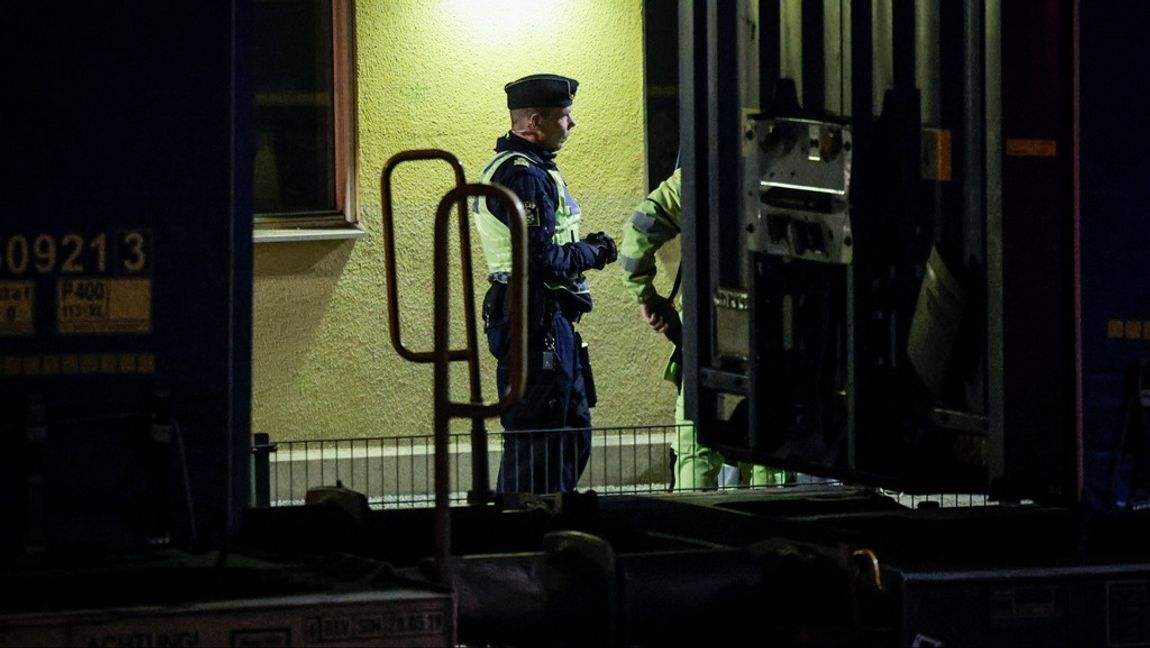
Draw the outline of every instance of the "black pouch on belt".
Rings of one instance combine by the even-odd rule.
[[[597,403],[597,394],[591,365],[589,355],[588,344],[582,341],[581,336],[576,334],[575,339],[578,349],[582,373],[584,380],[584,386],[587,398],[588,407],[594,407]]]

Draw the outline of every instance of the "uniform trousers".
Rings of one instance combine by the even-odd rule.
[[[581,342],[570,319],[560,309],[553,309],[541,326],[529,335],[527,358],[527,385],[523,396],[500,417],[503,428],[503,452],[496,485],[497,492],[550,493],[574,491],[590,457],[591,445],[591,417],[585,375],[591,369],[583,363],[580,351]],[[510,375],[509,327],[506,322],[488,321],[486,329],[490,349],[497,360],[497,383],[500,395],[508,392]]]

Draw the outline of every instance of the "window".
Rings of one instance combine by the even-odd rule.
[[[352,0],[256,0],[254,7],[254,66],[255,104],[253,118],[256,142],[254,190],[257,238],[263,230],[342,227],[355,222],[356,149],[354,63],[354,21]]]

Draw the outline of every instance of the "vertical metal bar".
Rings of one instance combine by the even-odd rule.
[[[594,432],[593,429],[588,428],[588,448],[586,449],[588,458],[588,463],[590,463],[590,458],[593,453],[593,443],[592,436]],[[576,442],[575,461],[578,461],[578,457],[583,453],[584,449],[582,448],[583,440],[582,435],[577,435]],[[588,487],[594,487],[589,480],[588,479]],[[580,481],[582,481],[582,476],[580,476]]]
[[[619,459],[619,467],[615,485],[620,493],[633,492],[634,484],[628,484],[626,468],[625,464],[627,459],[628,445],[625,438],[625,434],[619,433],[613,435],[616,448],[616,454]],[[630,444],[630,449],[632,464],[632,476],[633,476],[636,463],[636,458],[634,454],[635,448],[633,440]],[[604,436],[603,440],[604,453],[612,441],[610,437]]]
[[[894,84],[893,57],[893,31],[892,4],[894,0],[872,0],[871,5],[872,10],[869,37],[871,41],[871,49],[866,56],[869,58],[873,80],[871,87],[872,92],[870,97],[871,107],[868,113],[872,115],[880,113],[885,94]],[[856,52],[862,51],[856,48]]]
[[[252,454],[253,466],[253,478],[254,486],[253,493],[255,507],[268,507],[270,500],[270,485],[269,481],[270,465],[270,439],[268,433],[254,433],[253,438],[256,451]]]
[[[270,489],[269,494],[269,507],[272,502],[278,501],[279,497],[279,483],[281,475],[280,474],[279,464],[277,460],[274,465],[270,465],[270,474],[269,485]]]
[[[476,310],[470,237],[470,225],[467,216],[466,200],[461,196],[457,202],[459,221],[459,234],[465,332],[470,402],[478,407],[483,403],[478,352]],[[472,486],[468,499],[472,504],[484,504],[492,501],[493,495],[488,478],[487,433],[484,424],[484,417],[477,415],[471,417],[472,471]],[[457,184],[462,185],[462,177],[458,177]]]
[[[623,487],[623,466],[625,459],[623,452],[624,452],[620,438],[616,437],[614,441],[614,453],[611,452],[611,439],[604,438],[602,448],[605,455],[613,455],[615,459],[614,463],[608,466],[603,478],[605,485],[613,485],[617,487]]]
[[[943,94],[956,85],[952,83],[942,83],[944,73],[952,71],[943,59],[952,57],[957,51],[943,48],[947,45],[943,38],[943,14],[960,8],[957,3],[948,3],[949,8],[932,3],[920,3],[916,8],[914,19],[915,60],[914,75],[916,87],[920,89],[921,105],[920,119],[924,123],[938,126],[943,124],[945,110]],[[952,25],[947,24],[948,34]]]
[[[839,118],[846,113],[849,106],[847,102],[845,83],[849,76],[849,58],[845,54],[848,43],[845,22],[849,20],[849,14],[844,11],[843,0],[822,0],[822,16],[823,28],[821,38],[822,55],[823,101],[823,113],[830,118]]]
[[[708,99],[714,104],[715,114],[708,122],[709,162],[714,189],[710,195],[708,224],[718,249],[742,249],[740,237],[744,233],[742,227],[732,227],[719,215],[737,214],[741,191],[739,185],[742,143],[742,110],[745,99],[742,84],[740,53],[736,44],[740,41],[739,4],[732,2],[715,2],[713,6],[712,22],[708,27],[708,35],[714,37],[708,43]],[[744,283],[744,264],[732,264],[720,254],[708,254],[713,279],[728,287],[742,287]]]
[[[604,458],[604,468],[601,478],[601,485],[605,488],[613,485],[617,487],[622,485],[619,477],[622,473],[620,465],[623,459],[618,442],[618,438],[616,438],[616,448],[613,454],[611,450],[611,441],[609,437],[603,436],[601,440],[601,447]],[[615,464],[611,464],[608,459],[612,456],[616,457]],[[615,466],[615,471],[611,470],[613,465]],[[612,478],[616,481],[612,484]]]
[[[295,500],[295,479],[294,475],[295,455],[295,443],[292,443],[289,453],[288,470],[288,502]]]
[[[461,451],[461,444],[460,435],[453,435],[453,447],[454,445],[453,456],[457,458],[454,464],[456,468],[455,473],[455,482],[452,488],[453,493],[458,491],[462,482],[462,462],[458,461]],[[474,467],[474,462],[472,464]]]
[[[648,427],[646,442],[645,441],[646,453],[646,463],[648,474],[655,474],[653,471],[654,465],[651,452],[652,448],[650,429]],[[647,479],[645,485],[647,492],[650,492],[653,483],[651,479]]]
[[[984,88],[986,68],[984,63],[986,52],[984,17],[986,10],[983,0],[964,0],[963,11],[962,97],[967,109],[962,111],[962,132],[960,181],[962,185],[962,251],[964,258],[984,262],[986,257],[985,240],[985,150],[987,139],[985,123],[986,101]]]
[[[1005,468],[1005,409],[1003,401],[1005,386],[1004,372],[1003,277],[1002,219],[1003,215],[1002,192],[1002,92],[1000,77],[1002,72],[1001,21],[1001,0],[985,0],[984,46],[985,150],[986,264],[988,367],[988,420],[989,432],[987,466],[991,478],[1001,476]]]
[[[325,442],[322,441],[318,442],[319,450],[319,469],[320,473],[319,478],[319,484],[322,485],[326,483],[326,471]],[[310,489],[313,485],[309,483],[308,488]]]
[[[371,450],[370,446],[372,439],[364,439],[364,452],[365,462],[364,466],[365,472],[365,485],[364,490],[370,503],[372,497],[371,488],[371,470],[370,466],[371,462]]]
[[[387,504],[387,484],[388,480],[387,475],[387,454],[385,445],[381,444],[382,448],[380,462],[380,481],[381,503],[385,508]],[[396,447],[392,454],[394,458],[392,463],[397,465],[398,457],[398,439],[391,439],[387,441]],[[398,494],[398,482],[394,491]]]
[[[838,0],[838,72],[839,96],[838,100],[837,113],[845,118],[850,116],[853,103],[853,93],[852,84],[854,59],[853,54],[852,30],[853,18],[853,5],[852,0]]]
[[[683,233],[682,262],[683,326],[688,333],[683,340],[685,412],[690,416],[698,416],[699,387],[697,373],[705,354],[698,343],[711,337],[708,300],[710,281],[707,261],[710,243],[706,225],[707,219],[702,216],[709,202],[708,131],[707,43],[709,39],[707,19],[709,4],[703,0],[680,0],[679,10],[680,58],[680,140],[682,151],[682,229]]]
[[[984,172],[986,137],[985,129],[984,64],[985,53],[984,40],[984,4],[982,0],[965,0],[957,11],[948,4],[943,15],[943,28],[948,40],[957,41],[956,46],[943,48],[958,50],[944,59],[941,73],[945,79],[949,77],[947,63],[957,69],[956,73],[961,79],[961,86],[947,93],[950,84],[943,84],[944,122],[957,121],[954,156],[955,178],[950,187],[943,189],[954,204],[951,220],[955,223],[947,231],[958,231],[949,237],[958,247],[963,269],[971,276],[982,276],[986,267],[986,213],[985,198],[986,180]],[[965,408],[984,415],[987,411],[987,389],[986,362],[981,362],[979,372],[967,372]],[[984,359],[987,353],[986,340],[981,340],[977,351]],[[981,304],[976,307],[985,316],[988,310]],[[947,20],[957,23],[959,28],[948,27]]]
[[[916,68],[915,43],[915,5],[914,0],[893,0],[892,21],[892,51],[894,80],[894,87],[901,89],[915,89],[915,72]]]
[[[787,78],[793,81],[796,93],[796,101],[801,103],[803,90],[803,75],[802,71],[803,61],[802,43],[803,29],[803,13],[806,0],[784,0],[780,3],[778,43],[779,66],[777,75],[781,78]]]
[[[850,12],[850,104],[849,111],[851,119],[856,150],[868,149],[874,110],[874,63],[875,59],[874,8],[871,0],[852,0]],[[865,322],[865,313],[860,316],[856,286],[858,269],[853,263],[846,270],[845,300],[846,304],[845,333],[846,374],[845,379],[846,401],[846,462],[848,467],[856,468],[858,464],[857,444],[858,434],[857,424],[858,416],[858,348],[856,341],[859,320]]]
[[[821,0],[804,2],[802,9],[802,99],[804,113],[808,115],[824,115],[826,110],[824,31],[825,24],[823,2]]]
[[[586,463],[586,467],[580,478],[576,481],[576,485],[585,478],[589,488],[595,488],[596,484],[595,477],[595,455],[589,453]],[[582,434],[577,434],[575,437],[575,456],[578,457],[582,456],[582,447],[583,443]]]
[[[515,196],[505,189],[488,185],[467,185],[448,192],[441,201],[435,218],[433,295],[434,299],[434,411],[435,551],[437,575],[441,583],[450,584],[452,571],[450,559],[449,424],[451,416],[487,417],[495,415],[511,406],[522,393],[526,378],[524,361],[526,341],[524,334],[526,279],[526,219],[522,205]],[[512,329],[510,390],[493,406],[489,407],[479,403],[458,404],[450,401],[450,385],[449,310],[447,276],[447,231],[451,206],[459,204],[468,195],[480,197],[489,196],[503,201],[514,215],[511,229],[512,257],[512,274],[510,291],[512,296]]]
[[[637,440],[633,433],[631,441],[632,467],[632,478],[637,488],[638,483],[637,478],[639,474],[639,462]],[[622,439],[623,434],[619,434],[619,438]]]
[[[775,85],[781,74],[781,58],[780,54],[781,40],[780,0],[759,0],[759,53],[759,109],[765,109],[769,106],[775,90]]]
[[[311,442],[304,442],[304,483],[303,485],[305,497],[307,489],[310,487],[311,480],[310,482]],[[293,500],[294,498],[294,491],[293,493]]]
[[[1073,0],[1070,8],[1072,17],[1071,35],[1072,43],[1072,106],[1070,142],[1073,149],[1072,175],[1073,233],[1072,241],[1073,257],[1074,329],[1074,379],[1075,425],[1074,464],[1076,468],[1073,492],[1085,496],[1085,486],[1086,478],[1084,424],[1085,411],[1084,396],[1084,372],[1086,372],[1083,342],[1084,281],[1082,259],[1083,248],[1082,227],[1082,207],[1081,102],[1081,34],[1082,18],[1080,0]]]

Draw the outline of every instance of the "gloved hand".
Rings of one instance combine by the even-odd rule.
[[[681,344],[682,327],[680,317],[672,302],[664,297],[656,295],[654,298],[640,305],[640,311],[642,316],[652,329],[663,334],[670,340],[677,345]]]
[[[615,241],[605,233],[600,231],[589,234],[582,240],[596,249],[596,261],[595,268],[600,269],[613,262],[617,259],[617,247]]]

